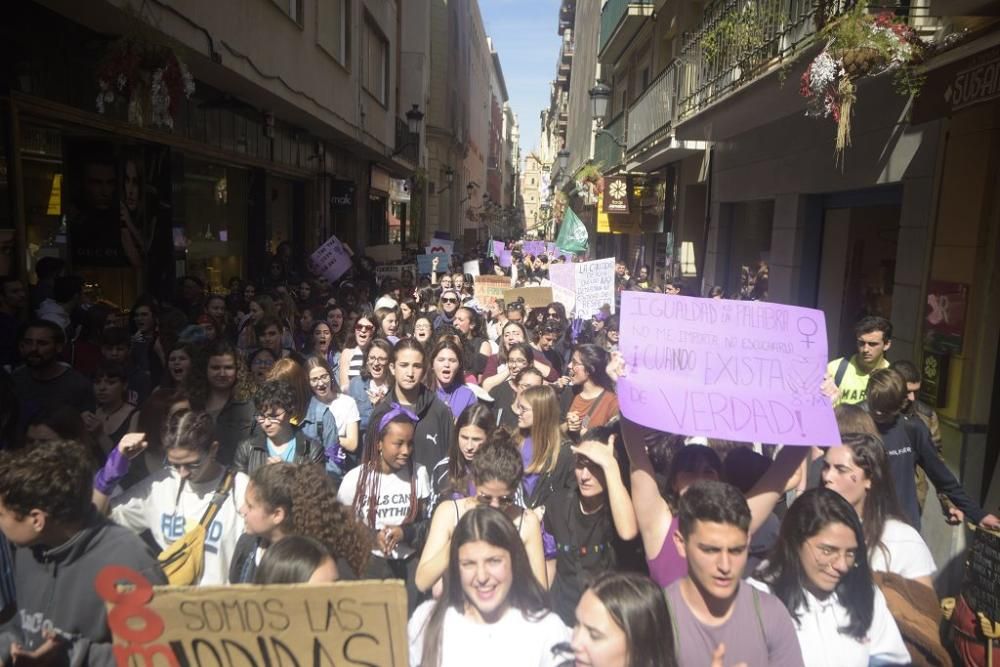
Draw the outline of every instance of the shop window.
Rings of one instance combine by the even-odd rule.
[[[389,43],[373,19],[366,14],[365,18],[363,47],[364,51],[364,58],[363,87],[383,106],[388,106],[389,62]]]
[[[248,176],[245,170],[186,158],[184,162],[182,219],[175,221],[175,244],[181,244],[186,251],[185,273],[200,277],[212,291],[221,292],[231,276],[243,276],[246,250],[246,230],[248,219]]]
[[[318,12],[317,21],[317,42],[319,46],[343,66],[349,68],[350,64],[351,38],[351,0],[319,0],[317,7]]]

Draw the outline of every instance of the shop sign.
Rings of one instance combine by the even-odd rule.
[[[339,209],[351,208],[354,204],[356,187],[353,181],[345,180],[332,180],[331,191],[330,204],[332,208]]]
[[[943,408],[947,403],[948,375],[950,358],[948,354],[936,352],[925,349],[922,367],[922,379],[919,398],[929,405],[936,408]]]
[[[958,111],[1000,98],[1000,47],[993,47],[950,64],[930,71],[913,108],[912,124],[919,124],[949,116]]]
[[[925,346],[935,351],[956,354],[961,353],[968,299],[968,284],[940,281],[929,281],[928,286],[925,315]]]
[[[629,201],[629,185],[627,176],[623,175],[605,177],[604,204],[604,210],[610,214],[630,214]]]

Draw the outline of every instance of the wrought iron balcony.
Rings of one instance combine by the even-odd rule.
[[[621,113],[604,125],[603,129],[607,132],[598,133],[595,139],[594,160],[599,164],[602,171],[606,173],[623,162],[624,154],[624,149],[616,143],[615,139],[620,138],[626,125],[626,114]]]
[[[678,73],[681,69],[679,61],[675,60],[657,77],[629,109],[627,124],[628,146],[627,150],[630,154],[662,139],[669,131],[675,119],[676,103],[678,88]]]
[[[605,63],[613,63],[618,60],[647,17],[652,16],[654,9],[654,0],[608,0],[601,12],[601,24],[598,55],[598,61]]]

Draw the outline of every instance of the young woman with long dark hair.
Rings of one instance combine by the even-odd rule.
[[[431,371],[428,375],[428,387],[436,392],[438,398],[446,404],[455,419],[468,407],[477,403],[476,395],[465,385],[465,371],[463,357],[463,352],[459,345],[449,340],[440,340],[434,348],[430,355]]]
[[[312,324],[306,344],[305,351],[316,356],[322,357],[332,369],[337,369],[339,361],[339,350],[330,324],[324,320],[318,320]]]
[[[372,412],[392,390],[392,379],[389,370],[389,363],[393,353],[392,345],[388,341],[381,339],[374,339],[365,354],[363,367],[359,376],[352,378],[346,393],[354,399],[359,413],[359,433],[363,435],[367,433]]]
[[[665,628],[671,628],[671,619],[662,588],[646,576],[623,572],[603,572],[592,579],[576,607],[572,642],[567,648],[575,658],[574,665],[593,667],[679,667],[672,640]]]
[[[371,342],[376,336],[378,323],[373,312],[369,309],[364,309],[358,316],[351,333],[340,357],[340,363],[338,383],[342,390],[346,391],[352,378],[360,375],[363,364],[364,354]]]
[[[532,574],[529,559],[514,524],[503,512],[491,507],[477,507],[467,512],[458,522],[449,545],[448,567],[444,576],[444,589],[441,598],[424,603],[413,614],[408,625],[411,667],[465,667],[473,655],[479,667],[519,665],[553,667],[560,662],[551,649],[568,638],[568,630],[556,616],[549,612],[545,591]]]
[[[540,524],[534,513],[523,508],[518,501],[523,472],[523,464],[518,450],[506,432],[498,432],[473,459],[469,492],[460,496],[443,499],[433,515],[427,540],[415,574],[416,585],[421,590],[430,590],[445,572],[448,562],[448,543],[462,514],[480,505],[488,505],[502,510],[515,525],[525,546],[534,576],[544,587],[548,587]]]
[[[414,461],[414,427],[419,417],[407,407],[394,403],[389,410],[372,422],[367,445],[364,450],[360,464],[345,475],[337,495],[338,502],[353,507],[359,520],[375,534],[375,546],[366,576],[372,578],[397,578],[406,581],[411,611],[416,605],[416,590],[413,585],[413,575],[416,568],[418,549],[425,534],[427,521],[426,508],[431,492],[429,477],[425,467]]]
[[[447,457],[441,460],[434,468],[431,475],[434,492],[434,500],[431,505],[432,510],[440,501],[467,497],[473,495],[472,464],[476,455],[492,436],[495,428],[495,419],[489,407],[479,403],[468,406],[458,417]]]
[[[875,572],[891,572],[933,588],[932,577],[936,570],[934,559],[919,533],[903,520],[888,465],[886,452],[880,440],[873,435],[844,433],[841,437],[842,445],[829,448],[824,456],[822,478],[824,486],[840,494],[854,507],[862,521],[871,570]]]
[[[567,413],[565,423],[567,432],[577,438],[585,435],[588,429],[607,424],[619,415],[619,407],[614,383],[608,375],[606,369],[611,358],[604,349],[594,344],[581,344],[573,350],[568,368],[569,376],[575,392]]]
[[[185,379],[184,394],[190,401],[191,407],[197,410],[203,410],[213,417],[215,424],[215,436],[220,445],[218,456],[219,461],[227,465],[232,462],[238,444],[250,435],[254,422],[254,410],[251,400],[255,388],[250,373],[239,351],[229,343],[218,341],[208,347],[199,363],[192,366]]]
[[[881,592],[872,581],[861,522],[853,507],[840,494],[825,488],[808,490],[794,502],[783,518],[779,537],[765,567],[750,582],[780,598],[795,623],[805,663],[811,666],[865,667],[871,664],[909,664],[910,656]]]

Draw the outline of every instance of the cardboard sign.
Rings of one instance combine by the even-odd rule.
[[[980,527],[976,530],[967,554],[965,573],[962,589],[962,594],[972,610],[978,614],[982,614],[992,623],[1000,623],[1000,534]]]
[[[510,279],[505,276],[496,276],[480,275],[474,277],[474,291],[477,302],[484,303],[489,299],[500,299],[504,298],[504,292],[510,289]]]
[[[615,310],[614,278],[615,264],[614,257],[595,261],[571,264],[554,264],[549,266],[549,278],[553,285],[556,298],[566,306],[568,312],[574,313],[576,317],[585,318],[593,317],[604,305],[609,305],[613,314]]]
[[[454,248],[454,241],[435,238],[431,240],[429,245],[425,247],[425,254],[431,254],[442,253],[450,255],[453,254]]]
[[[463,263],[463,273],[474,276],[474,277],[480,275],[480,265],[478,260],[474,260],[472,261],[468,261]]]
[[[439,260],[437,268],[438,273],[449,271],[449,267],[451,262],[451,253],[435,253],[435,254],[416,255],[418,273],[422,275],[431,273],[433,264],[433,258],[437,257]]]
[[[392,244],[379,245],[367,246],[365,249],[365,254],[377,262],[382,263],[399,262],[402,257],[400,245]]]
[[[396,265],[391,265],[375,266],[375,272],[376,278],[379,283],[387,279],[394,279],[401,280],[404,271],[409,271],[415,274],[415,265]]]
[[[372,665],[402,667],[408,665],[406,594],[402,581],[370,581],[315,585],[299,585],[204,587],[150,587],[142,576],[126,567],[110,566],[100,573],[95,583],[99,593],[109,604],[109,624],[114,640],[115,663],[120,666],[179,667],[186,665]],[[137,584],[134,590],[122,593],[114,583],[124,580]]]
[[[528,308],[539,308],[544,307],[553,302],[553,291],[551,287],[521,287],[523,288],[505,289],[503,295],[505,304],[509,304],[518,298],[523,298],[525,303]]]
[[[621,347],[628,373],[618,381],[618,396],[622,413],[632,421],[670,433],[712,437],[743,442],[828,446],[840,444],[839,432],[829,399],[820,392],[827,361],[826,325],[823,311],[774,303],[719,300],[627,291],[621,294]]]
[[[331,283],[336,281],[352,267],[352,254],[349,248],[345,245],[335,236],[331,237],[313,252],[308,261],[308,268],[315,275],[325,277]]]

